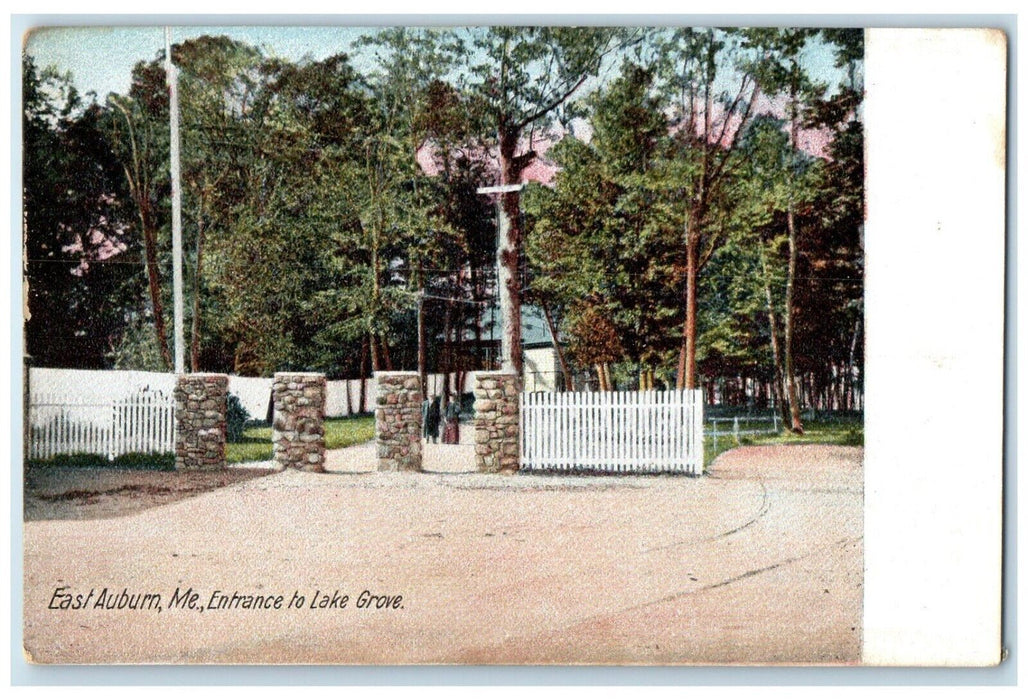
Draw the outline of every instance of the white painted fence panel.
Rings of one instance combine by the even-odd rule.
[[[521,395],[521,467],[526,470],[553,471],[597,471],[617,473],[681,473],[700,475],[703,469],[703,414],[702,391],[677,391],[656,392],[526,392]]]
[[[66,394],[34,392],[30,412],[29,456],[33,459],[47,459],[59,454],[87,454],[102,455],[110,459],[129,453],[163,454],[174,452],[174,400],[170,392],[159,390],[141,391],[129,396],[100,402],[83,400]]]

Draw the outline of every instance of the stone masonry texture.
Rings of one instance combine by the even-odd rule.
[[[295,469],[311,472],[325,472],[325,425],[326,376],[319,373],[292,373],[284,372],[274,374],[273,389],[274,414],[272,436],[275,460],[283,469]]]
[[[175,466],[177,470],[216,470],[225,468],[226,419],[228,384],[228,376],[223,374],[186,374],[177,376],[174,394],[176,410],[175,415]]]
[[[475,439],[476,469],[481,472],[513,472],[519,469],[520,452],[519,431],[519,406],[520,380],[516,374],[496,372],[481,372],[476,375],[475,392]]]
[[[422,414],[421,410],[422,394],[419,375],[415,372],[376,372],[375,376],[377,387],[376,412],[376,439],[379,471],[422,471]]]

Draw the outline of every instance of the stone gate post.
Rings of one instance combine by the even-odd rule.
[[[326,375],[319,373],[282,372],[274,374],[273,391],[274,414],[272,436],[275,460],[284,469],[290,468],[313,472],[325,472],[325,453],[324,426],[326,391]]]
[[[515,472],[520,467],[519,408],[521,382],[517,374],[500,372],[477,372],[474,390],[475,398],[475,437],[476,469],[483,472]]]
[[[177,374],[174,392],[175,404],[175,469],[180,470],[216,470],[225,468],[226,420],[228,385],[228,376],[223,374]]]
[[[422,396],[419,373],[415,372],[375,372],[377,389],[376,410],[376,440],[379,471],[422,471]]]

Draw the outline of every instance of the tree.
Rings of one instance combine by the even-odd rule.
[[[455,42],[454,49],[458,58],[469,63],[463,76],[464,88],[471,91],[494,128],[501,185],[520,185],[523,173],[536,157],[534,146],[536,131],[544,129],[590,77],[598,75],[605,58],[624,44],[625,31],[616,29],[577,27],[488,27],[470,29],[470,46],[462,39]],[[503,347],[508,367],[520,375],[522,370],[521,345],[521,296],[520,267],[523,233],[520,217],[520,198],[517,192],[501,193],[499,290],[503,317]]]
[[[79,95],[67,77],[50,69],[38,70],[30,57],[23,55],[23,190],[24,194],[25,274],[27,286],[26,348],[37,364],[64,367],[102,367],[106,362],[105,353],[116,344],[139,300],[133,242],[130,234],[126,204],[128,197],[120,166],[113,157],[103,129],[103,109]]]
[[[454,137],[468,135],[467,120],[461,112],[461,99],[442,78],[451,68],[451,54],[444,49],[442,33],[429,29],[390,28],[363,39],[359,44],[373,49],[379,69],[370,76],[372,86],[383,113],[382,126],[399,142],[401,149],[406,143],[408,164],[395,163],[407,176],[412,197],[405,210],[406,221],[401,224],[406,230],[407,238],[404,252],[408,264],[409,288],[417,294],[417,365],[423,392],[427,391],[427,334],[424,309],[427,283],[425,268],[436,266],[445,269],[455,264],[461,245],[457,232],[447,226],[441,201],[448,199],[437,182],[423,178],[419,158],[431,139],[437,152],[442,151],[443,173],[448,184],[452,168],[450,145]],[[453,311],[452,304],[447,304],[445,318],[449,321]],[[444,329],[444,340],[449,338],[449,327]],[[444,409],[449,396],[443,392]],[[430,212],[432,201],[440,204]]]
[[[192,226],[185,227],[193,240],[191,321],[189,339],[191,370],[201,371],[202,321],[205,304],[203,265],[204,248],[208,230],[226,227],[230,205],[243,195],[238,183],[231,183],[231,175],[237,167],[238,157],[230,144],[239,137],[239,122],[251,108],[259,81],[258,73],[262,57],[257,49],[224,36],[203,36],[171,47],[179,75],[180,109],[185,118],[182,176],[186,211],[192,213]]]
[[[736,142],[753,114],[761,86],[753,75],[761,57],[746,34],[728,30],[682,28],[659,34],[655,49],[655,59],[665,96],[673,104],[676,153],[666,162],[666,186],[680,194],[680,228],[684,245],[685,315],[680,345],[676,384],[680,388],[695,388],[697,384],[696,364],[697,346],[698,283],[701,270],[725,239],[726,229],[720,220],[724,217],[723,201],[726,185],[740,161]]]
[[[396,264],[417,255],[430,255],[443,238],[444,226],[437,212],[435,185],[422,173],[416,159],[415,139],[407,132],[413,122],[405,111],[396,106],[403,98],[392,91],[397,86],[388,79],[376,80],[360,98],[361,112],[360,130],[354,132],[352,143],[346,148],[326,148],[316,173],[315,186],[318,218],[333,222],[331,235],[336,247],[332,263],[345,282],[340,288],[326,292],[321,300],[340,309],[344,314],[332,324],[332,332],[352,339],[366,334],[373,371],[392,367],[389,349],[390,329],[397,315],[414,306],[416,296]]]
[[[670,328],[679,321],[678,295],[669,281],[675,261],[675,231],[667,214],[672,205],[654,166],[667,144],[668,124],[657,99],[650,92],[652,73],[627,62],[620,77],[587,101],[593,134],[589,144],[567,136],[550,152],[559,169],[553,189],[533,188],[526,198],[529,226],[527,245],[531,299],[547,310],[555,308],[570,321],[565,326],[579,357],[588,355],[579,332],[586,332],[609,349],[615,347],[581,323],[571,323],[572,318],[587,318],[586,310],[603,309],[606,324],[617,337],[621,355],[603,362],[628,360],[640,368],[640,385],[652,385],[653,372],[669,349]]]
[[[124,119],[123,125],[113,120],[113,139],[137,213],[139,226],[143,241],[150,302],[156,340],[165,369],[170,369],[173,364],[167,336],[161,276],[158,259],[159,206],[168,182],[158,181],[164,157],[166,138],[157,116],[149,110],[165,108],[158,99],[151,99],[143,103],[132,98],[125,99],[110,97],[109,103],[120,112]]]
[[[810,278],[806,294],[800,301],[808,306],[817,306],[819,313],[808,315],[802,336],[803,354],[811,359],[810,365],[819,369],[823,388],[835,394],[829,405],[852,409],[857,406],[862,377],[863,264],[862,237],[864,214],[864,194],[863,127],[860,116],[863,88],[862,70],[863,48],[863,31],[859,29],[827,29],[821,31],[821,40],[836,50],[836,67],[845,69],[845,77],[831,94],[809,102],[804,127],[828,130],[830,137],[823,181],[813,208],[817,215],[812,222],[818,234],[808,241],[811,259],[819,262],[807,272]]]
[[[803,434],[799,392],[797,386],[794,363],[795,291],[799,252],[796,210],[802,187],[798,175],[802,167],[798,138],[805,101],[822,93],[825,88],[812,82],[804,70],[800,55],[815,30],[799,29],[780,29],[776,30],[752,30],[751,37],[766,50],[765,60],[761,63],[758,78],[767,94],[784,96],[789,138],[790,157],[785,170],[787,194],[786,207],[786,224],[788,235],[788,266],[784,310],[784,344],[783,351],[785,387],[790,410],[791,431]]]

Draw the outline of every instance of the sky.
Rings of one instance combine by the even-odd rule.
[[[61,72],[70,72],[77,88],[83,93],[94,91],[101,100],[110,92],[126,93],[129,89],[132,68],[138,61],[154,59],[165,46],[164,27],[49,27],[33,30],[24,39],[25,50],[41,68],[53,65]],[[352,41],[369,30],[362,28],[338,26],[298,27],[242,26],[189,26],[171,28],[172,44],[206,34],[227,36],[262,48],[267,54],[296,61],[308,57],[318,60],[342,51],[349,51]]]

